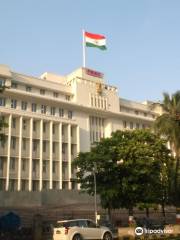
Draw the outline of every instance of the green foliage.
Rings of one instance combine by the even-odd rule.
[[[174,159],[169,165],[169,174],[171,177],[171,182],[169,186],[169,194],[171,197],[171,202],[175,204],[180,206],[180,91],[176,91],[171,97],[168,93],[164,93],[164,98],[162,104],[162,105],[164,112],[162,115],[157,118],[154,124],[154,128],[155,132],[162,136],[168,141],[169,141],[171,148],[175,154]]]
[[[111,208],[111,209],[123,207],[124,208],[132,208],[140,203],[149,204],[160,203],[168,201],[167,192],[169,179],[168,172],[168,165],[170,160],[171,162],[170,152],[167,148],[165,142],[154,134],[147,130],[136,130],[134,131],[118,131],[112,134],[111,138],[104,139],[93,148],[90,152],[82,153],[75,159],[74,164],[79,170],[77,174],[77,178],[80,183],[82,189],[90,194],[94,194],[93,170],[96,165],[97,191],[100,195],[102,206],[105,208]]]

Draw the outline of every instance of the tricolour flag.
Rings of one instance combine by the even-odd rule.
[[[84,35],[85,41],[85,43],[87,47],[96,47],[102,50],[106,50],[106,39],[103,35],[95,34],[87,32],[86,31]]]

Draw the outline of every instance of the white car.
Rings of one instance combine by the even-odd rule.
[[[102,226],[104,227],[97,226],[92,220],[86,219],[77,219],[73,220],[70,220],[58,221],[53,230],[53,240],[84,240],[88,239],[88,240],[92,239],[107,240],[112,240],[113,238],[112,232],[111,232],[109,228]]]

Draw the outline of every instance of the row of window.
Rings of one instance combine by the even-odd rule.
[[[150,127],[148,125],[142,124],[142,125],[139,123],[135,123],[131,122],[123,121],[123,128],[127,129],[125,128],[134,129],[138,129],[143,128],[144,129]]]
[[[104,127],[104,119],[99,117],[95,117],[91,116],[90,119],[90,125],[93,126],[97,126],[102,127],[100,126]]]
[[[155,116],[154,114],[150,114],[146,112],[135,110],[128,108],[124,107],[120,107],[120,111],[123,112],[132,113],[136,115],[141,115],[145,117],[152,117],[154,120]]]
[[[26,159],[22,159],[21,162],[21,170],[24,172],[29,170],[29,160]],[[12,157],[10,159],[9,170],[12,171],[16,170],[16,166],[17,162],[16,158]],[[39,169],[39,160],[33,159],[32,162],[32,170],[33,172],[37,172]],[[49,168],[49,161],[47,160],[43,160],[42,163],[42,169],[43,173],[44,173],[48,172]],[[55,161],[52,161],[52,171],[53,173],[57,173],[58,171],[59,162]],[[0,159],[0,170],[3,171],[6,165],[5,164],[5,159],[1,158]],[[65,174],[67,167],[64,162],[62,168],[62,173]],[[72,168],[72,174],[76,171],[74,170],[76,169]]]
[[[91,95],[91,106],[94,107],[104,109],[106,110],[107,108],[107,99],[103,97],[94,95]]]
[[[50,115],[58,115],[60,117],[64,117],[64,109],[60,108],[53,107],[49,107],[46,105],[42,104],[41,106],[40,104],[40,113],[45,114],[49,113],[48,112],[48,107],[49,109]],[[29,103],[25,101],[22,101],[21,104],[21,110],[26,111],[28,108]],[[37,112],[38,110],[38,105],[35,103],[31,103],[31,105],[30,107],[32,112]],[[15,99],[11,99],[11,108],[16,109],[17,107],[17,100]],[[6,99],[4,98],[0,98],[0,106],[6,106]],[[70,110],[68,110],[67,115],[68,118],[71,119],[72,119],[73,116],[73,112]]]
[[[17,82],[13,81],[12,80],[11,87],[11,88],[16,89],[18,89],[18,85]],[[32,86],[26,85],[27,86],[23,86],[25,87],[25,91],[28,92],[32,92]],[[46,90],[44,89],[39,89],[40,96],[41,95],[46,95]],[[58,92],[52,92],[52,96],[55,98],[58,98],[60,96]],[[65,100],[69,101],[71,100],[71,96],[69,95],[65,95]]]
[[[8,190],[10,191],[14,191],[17,190],[17,180],[13,179],[10,179],[9,182],[9,186]],[[29,180],[21,179],[21,190],[23,191],[28,190],[29,182]],[[39,181],[37,180],[32,180],[32,191],[39,191]],[[49,189],[49,181],[45,180],[43,180],[42,183],[42,189],[45,190]],[[5,187],[6,183],[5,179],[0,179],[0,190],[5,190]],[[53,189],[59,189],[59,182],[57,181],[53,181]],[[62,188],[64,189],[68,189],[68,183],[67,181],[63,181],[62,184]],[[72,189],[76,189],[77,188],[77,184],[74,182],[72,182]]]
[[[16,148],[16,147],[18,140],[16,137],[11,137],[11,149],[15,150]],[[33,152],[36,152],[39,146],[39,141],[35,139],[34,138],[32,143]],[[24,137],[22,140],[22,150],[28,150],[28,142]],[[54,142],[52,142],[52,152],[55,153],[56,153],[57,149],[59,148],[58,143]],[[43,152],[46,152],[48,148],[49,142],[47,141],[43,141]],[[62,143],[62,152],[64,155],[67,151],[67,147],[66,145],[68,144]],[[74,146],[75,145],[71,144],[71,155],[74,155],[75,151]],[[3,142],[1,142],[1,147],[3,148],[5,147],[5,143]]]
[[[39,125],[37,121],[33,121],[33,131],[35,131],[39,129]],[[27,121],[28,120],[23,119],[22,128],[24,130],[26,130],[28,126]],[[12,128],[14,128],[15,129],[17,125],[17,120],[16,118],[12,118]],[[45,133],[48,129],[48,123],[44,122],[43,123],[43,133]],[[56,132],[56,127],[53,123],[52,128],[52,133],[55,134]],[[64,126],[62,126],[62,135],[64,135],[64,130],[65,132]],[[71,129],[71,137],[73,137],[73,132]]]

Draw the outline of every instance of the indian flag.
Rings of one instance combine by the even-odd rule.
[[[107,49],[106,46],[106,39],[103,35],[95,34],[87,32],[85,32],[84,36],[85,40],[85,43],[87,47],[96,47],[102,50],[106,50]]]

